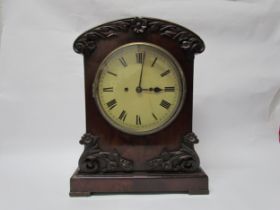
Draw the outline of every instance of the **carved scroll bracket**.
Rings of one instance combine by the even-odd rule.
[[[147,161],[147,165],[148,165],[151,171],[175,172],[194,172],[198,170],[200,165],[200,161],[198,156],[196,152],[195,151],[193,146],[199,142],[197,136],[193,133],[187,133],[183,138],[181,143],[181,147],[178,150],[174,151],[168,151],[164,148],[161,153],[157,157]]]
[[[117,172],[128,172],[132,170],[133,168],[133,161],[124,158],[115,150],[112,152],[106,152],[101,150],[98,144],[99,137],[93,135],[89,133],[85,133],[87,134],[84,134],[80,141],[80,144],[84,145],[84,150],[79,160],[79,172],[84,173],[94,173]]]

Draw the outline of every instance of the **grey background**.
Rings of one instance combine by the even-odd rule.
[[[216,209],[235,209],[274,210],[279,208],[279,195],[280,177],[279,162],[280,158],[278,136],[280,114],[279,95],[280,82],[279,57],[280,30],[279,26],[280,2],[271,0],[242,0],[236,1],[214,0],[175,0],[107,1],[79,0],[7,0],[2,2],[2,31],[0,55],[0,208],[5,210],[14,209],[123,209]],[[76,167],[82,148],[78,141],[85,130],[83,83],[83,61],[81,56],[74,53],[72,47],[73,40],[85,30],[108,21],[133,16],[146,16],[164,19],[178,23],[192,30],[202,37],[206,44],[206,51],[196,57],[195,64],[194,93],[194,130],[200,139],[200,143],[196,148],[200,156],[202,166],[210,177],[210,196],[191,196],[182,194],[162,195],[130,195],[96,196],[85,198],[68,198],[69,179]]]
[[[2,28],[2,21],[3,23],[2,16],[2,0],[0,0],[0,44],[1,46],[1,42]]]

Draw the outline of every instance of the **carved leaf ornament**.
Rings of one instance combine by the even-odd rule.
[[[189,30],[179,25],[164,21],[155,19],[144,18],[134,17],[136,18],[131,18],[110,22],[94,28],[84,33],[75,40],[74,44],[74,48],[75,52],[80,53],[87,55],[93,53],[97,46],[98,40],[103,39],[107,39],[118,36],[120,32],[127,32],[132,31],[140,36],[146,33],[158,33],[162,36],[168,37],[173,40],[177,42],[182,49],[188,53],[192,54],[199,53],[203,52],[205,48],[203,41],[196,34]]]

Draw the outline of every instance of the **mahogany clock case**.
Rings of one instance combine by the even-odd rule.
[[[78,37],[74,43],[74,50],[84,56],[85,99],[86,111],[86,133],[79,142],[86,147],[79,161],[79,166],[70,181],[70,196],[77,196],[88,195],[96,193],[160,192],[184,192],[194,194],[208,194],[208,177],[200,167],[199,157],[194,149],[194,145],[198,140],[192,130],[193,88],[193,72],[194,54],[204,52],[204,43],[195,33],[179,25],[158,19],[146,18],[128,18],[107,23],[89,30]],[[98,108],[95,100],[92,96],[92,85],[95,79],[98,67],[105,57],[112,51],[121,46],[133,42],[146,42],[162,47],[175,57],[182,69],[186,80],[186,96],[182,109],[174,121],[167,127],[153,134],[138,136],[124,133],[113,127],[104,119]]]

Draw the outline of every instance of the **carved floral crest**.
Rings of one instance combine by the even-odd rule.
[[[168,37],[177,42],[182,49],[188,53],[194,54],[203,52],[205,48],[203,41],[196,34],[189,30],[181,26],[166,21],[155,19],[134,17],[136,18],[131,18],[110,22],[94,28],[80,35],[74,43],[74,50],[78,53],[88,54],[92,53],[96,49],[98,40],[103,39],[107,39],[118,36],[119,32],[127,32],[132,31],[139,36],[146,33],[158,33],[162,36]]]

